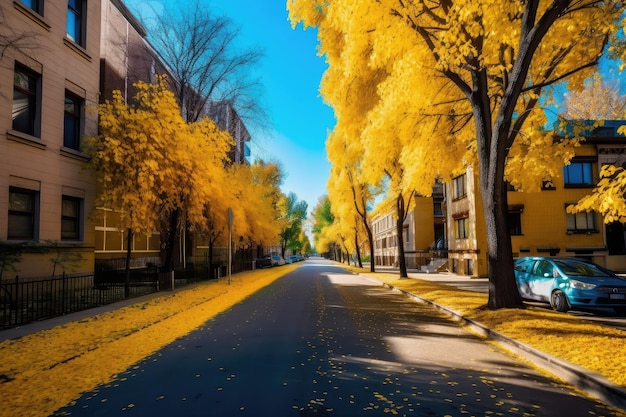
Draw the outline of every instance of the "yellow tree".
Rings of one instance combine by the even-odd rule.
[[[88,151],[91,156],[91,166],[96,171],[100,191],[95,205],[120,210],[120,222],[118,226],[128,229],[129,249],[133,233],[150,233],[158,229],[165,249],[163,263],[167,271],[171,266],[171,250],[181,228],[180,219],[185,219],[192,228],[204,223],[205,202],[220,195],[224,173],[224,163],[232,138],[217,127],[213,121],[205,119],[195,123],[187,123],[182,117],[174,96],[169,90],[164,77],[159,77],[156,84],[136,83],[137,93],[131,104],[125,102],[120,91],[114,91],[112,100],[99,106],[100,134],[88,141]]]
[[[604,216],[604,222],[608,224],[613,222],[626,223],[626,170],[624,166],[606,165],[602,167],[600,174],[600,180],[591,194],[583,198],[575,205],[567,207],[567,211],[571,213],[590,211],[596,211],[600,213]]]
[[[565,93],[562,105],[562,111],[559,116],[566,120],[612,120],[623,119],[626,115],[626,97],[620,93],[620,86],[618,80],[613,80],[607,81],[599,74],[594,74],[594,76],[585,82],[584,88],[579,91],[569,91]]]
[[[573,155],[564,142],[554,148],[551,138],[539,128],[547,122],[538,101],[547,86],[566,80],[575,90],[595,67],[607,44],[618,31],[620,18],[625,6],[621,1],[569,0],[443,0],[430,2],[393,0],[362,2],[355,0],[335,0],[331,2],[312,0],[288,0],[291,22],[320,27],[320,53],[337,50],[336,40],[347,45],[340,71],[349,72],[351,68],[363,68],[362,61],[366,60],[369,68],[384,71],[388,74],[376,87],[379,98],[377,118],[370,117],[370,122],[383,126],[397,123],[398,137],[406,147],[401,160],[405,165],[408,183],[423,188],[423,177],[432,185],[432,175],[439,171],[443,173],[443,179],[470,166],[474,166],[478,174],[488,243],[487,254],[490,283],[488,308],[518,307],[522,305],[513,276],[513,257],[507,223],[508,206],[505,180],[510,180],[519,189],[528,190],[539,187],[541,179],[547,177]],[[330,72],[334,63],[329,60]]]
[[[370,271],[375,272],[373,232],[371,226],[371,206],[379,190],[365,180],[362,176],[358,137],[351,141],[346,141],[347,136],[339,135],[336,130],[330,134],[327,143],[327,148],[331,165],[331,173],[328,183],[328,195],[331,202],[336,224],[341,226],[341,231],[336,234],[344,242],[358,241],[358,229],[354,222],[354,218],[358,219],[366,234],[370,253]]]

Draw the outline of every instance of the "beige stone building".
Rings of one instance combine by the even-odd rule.
[[[16,274],[22,277],[50,275],[53,269],[51,258],[62,259],[61,254],[71,254],[81,258],[77,265],[57,264],[56,273],[66,267],[77,272],[93,270],[94,228],[87,219],[94,202],[95,182],[91,172],[82,168],[88,159],[81,149],[82,138],[87,134],[95,134],[97,127],[96,113],[87,110],[97,104],[99,89],[101,9],[99,0],[41,1],[14,0],[1,3],[4,20],[0,26],[0,47],[3,51],[0,63],[0,116],[0,242],[7,244],[27,243],[33,246],[48,248],[48,253],[24,253],[20,262],[15,265],[17,272],[4,271],[3,278]]]

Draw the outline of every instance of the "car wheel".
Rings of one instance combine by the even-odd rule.
[[[552,293],[551,298],[551,305],[554,310],[561,312],[565,312],[569,310],[570,306],[566,296],[562,291],[557,290]]]

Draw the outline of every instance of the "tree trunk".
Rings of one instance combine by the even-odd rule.
[[[358,267],[362,268],[363,267],[360,250],[358,239],[358,233],[355,233],[355,240],[356,260],[355,265],[356,267],[356,262],[358,262]]]
[[[133,239],[133,231],[129,228],[127,231],[126,254],[125,265],[125,276],[124,295],[126,299],[130,298],[130,264],[132,247],[131,247]]]
[[[209,236],[208,249],[208,257],[209,275],[209,279],[215,279],[215,273],[213,265],[213,258],[214,252],[213,254],[214,244],[214,240],[210,237]]]
[[[514,267],[511,241],[508,226],[508,206],[507,193],[504,180],[500,186],[488,184],[482,190],[484,214],[487,236],[487,252],[489,275],[489,289],[488,308],[492,309],[509,308],[520,308],[524,306],[518,290],[514,274]]]
[[[170,272],[174,270],[173,259],[173,254],[179,234],[179,224],[180,210],[176,208],[169,216],[167,223],[165,236],[161,239],[162,272]]]
[[[479,167],[480,189],[482,198],[487,242],[487,263],[489,278],[489,294],[487,307],[491,309],[510,308],[519,308],[524,306],[518,291],[514,273],[512,248],[508,224],[508,203],[506,185],[504,179],[505,164],[508,152],[507,147],[508,132],[510,124],[505,123],[506,119],[502,114],[498,115],[493,126],[488,89],[488,79],[486,70],[482,69],[473,73],[474,92],[470,99],[472,106],[476,131]],[[507,100],[512,97],[507,96]]]
[[[399,268],[400,278],[408,278],[406,263],[404,244],[403,231],[403,226],[405,215],[405,206],[404,197],[400,193],[396,200],[396,213],[397,217],[396,224],[397,233],[398,257]]]

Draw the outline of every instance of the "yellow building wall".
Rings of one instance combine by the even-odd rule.
[[[595,219],[597,232],[588,234],[568,233],[566,219],[566,203],[575,203],[591,192],[593,188],[565,188],[562,170],[559,175],[553,179],[554,188],[531,193],[523,192],[508,192],[508,199],[509,205],[523,204],[524,206],[521,218],[522,226],[522,236],[511,236],[514,256],[544,255],[550,256],[549,249],[553,249],[556,256],[574,256],[575,252],[571,249],[594,249],[594,261],[605,265],[605,229],[602,217],[597,213]],[[595,146],[584,145],[576,151],[576,156],[596,156]],[[598,180],[597,170],[594,170],[594,180]]]
[[[417,197],[415,200],[415,206],[413,210],[414,223],[415,249],[420,250],[425,250],[434,242],[433,211],[433,201],[431,197]]]

